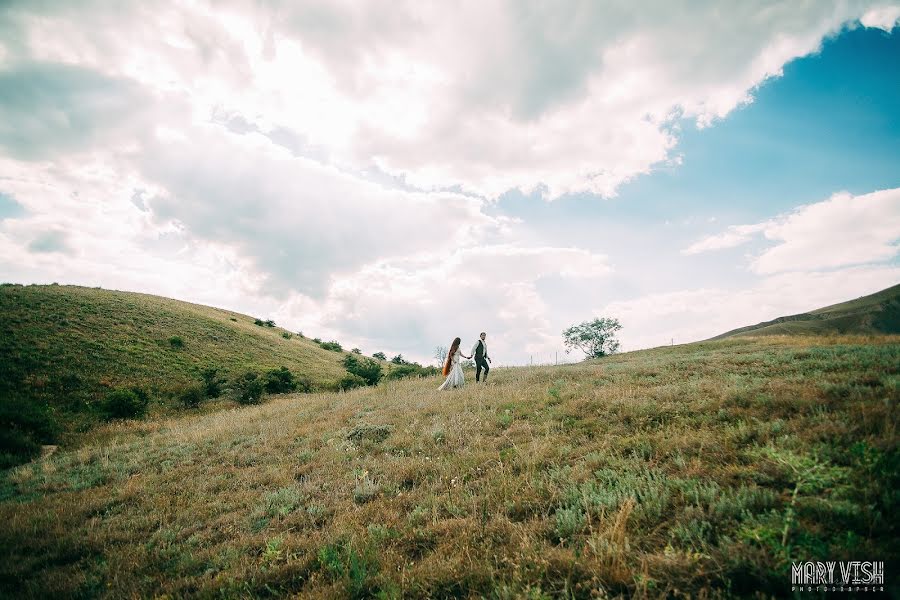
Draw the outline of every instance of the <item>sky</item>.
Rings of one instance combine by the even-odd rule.
[[[433,362],[434,349],[459,336],[469,345],[485,330],[495,366],[577,360],[563,351],[562,329],[596,317],[618,318],[622,351],[702,340],[730,329],[855,298],[900,282],[900,3],[879,1],[755,2],[467,2],[186,0],[136,3],[3,0],[0,4],[0,282],[70,284],[145,292],[235,310],[351,348]]]

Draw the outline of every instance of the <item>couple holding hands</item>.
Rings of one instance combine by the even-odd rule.
[[[484,370],[484,381],[486,382],[490,368],[488,364],[491,360],[487,352],[485,332],[481,332],[479,338],[474,345],[470,356],[464,356],[459,348],[462,340],[457,336],[452,342],[443,366],[443,375],[447,378],[437,390],[441,391],[464,386],[465,381],[462,368],[461,359],[475,359],[476,369],[476,382],[480,381],[482,369]]]

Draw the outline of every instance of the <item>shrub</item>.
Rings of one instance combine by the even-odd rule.
[[[342,378],[338,385],[339,390],[347,390],[366,386],[366,381],[360,376],[348,373],[347,375]]]
[[[424,367],[416,363],[405,363],[394,368],[388,373],[387,378],[393,380],[401,379],[411,377],[422,377],[435,375],[441,372],[434,366]]]
[[[168,340],[172,348],[179,349],[184,348],[184,342],[182,338],[178,336],[172,336]]]
[[[322,341],[320,338],[316,337],[311,340],[315,343],[321,345]]]
[[[55,441],[59,428],[47,406],[27,401],[13,401],[10,395],[0,401],[0,470],[29,461],[40,453],[42,444]]]
[[[309,393],[313,391],[313,382],[309,377],[304,375],[299,376],[295,377],[296,391],[304,393]]]
[[[259,319],[255,319],[254,322],[255,325],[260,326],[264,326],[265,324],[265,322],[263,320]]]
[[[236,400],[241,404],[247,405],[260,403],[264,392],[264,385],[257,373],[250,371],[238,378],[235,382]]]
[[[377,352],[372,355],[372,357],[378,359],[378,360],[387,361],[387,359],[386,355],[382,352]]]
[[[269,393],[277,394],[290,392],[295,390],[297,386],[292,372],[283,366],[276,369],[272,369],[266,373],[265,390]]]
[[[270,319],[264,322],[264,325],[267,327],[274,328],[276,325],[274,321]]]
[[[358,376],[365,380],[367,385],[376,385],[382,377],[382,368],[379,363],[371,359],[363,358],[361,359],[351,354],[346,356],[343,363],[345,368],[350,374]]]
[[[204,388],[198,385],[191,385],[181,391],[178,395],[179,400],[185,408],[197,408],[202,402],[205,399]]]
[[[407,361],[403,358],[402,354],[398,354],[392,358],[390,362],[394,364],[400,365],[407,364]]]
[[[145,391],[139,388],[126,389],[120,388],[110,391],[106,396],[103,403],[103,409],[108,419],[118,419],[137,418],[143,416],[146,412],[149,402],[149,398]]]
[[[292,333],[288,332],[284,332],[283,331],[282,336],[284,339],[292,339],[293,335]]]
[[[353,354],[361,355],[362,353],[360,349],[358,348],[353,348],[351,351],[352,355]]]
[[[200,373],[204,383],[203,390],[206,397],[213,398],[218,398],[221,394],[222,379],[218,375],[218,368],[210,367],[205,369]]]
[[[333,341],[324,342],[319,345],[324,349],[333,351],[338,352],[342,352],[343,350],[342,346],[336,341],[332,340]]]

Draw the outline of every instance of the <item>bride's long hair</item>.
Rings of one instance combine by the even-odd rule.
[[[459,347],[461,343],[461,338],[457,337],[453,340],[447,356],[443,368],[442,373],[445,377],[449,375],[451,362],[452,362],[452,357]]]

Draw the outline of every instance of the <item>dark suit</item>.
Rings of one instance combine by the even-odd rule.
[[[484,381],[486,382],[490,368],[488,363],[485,345],[483,341],[480,338],[476,344],[476,348],[474,353],[474,357],[476,366],[476,382],[480,381],[481,371],[484,370]]]

